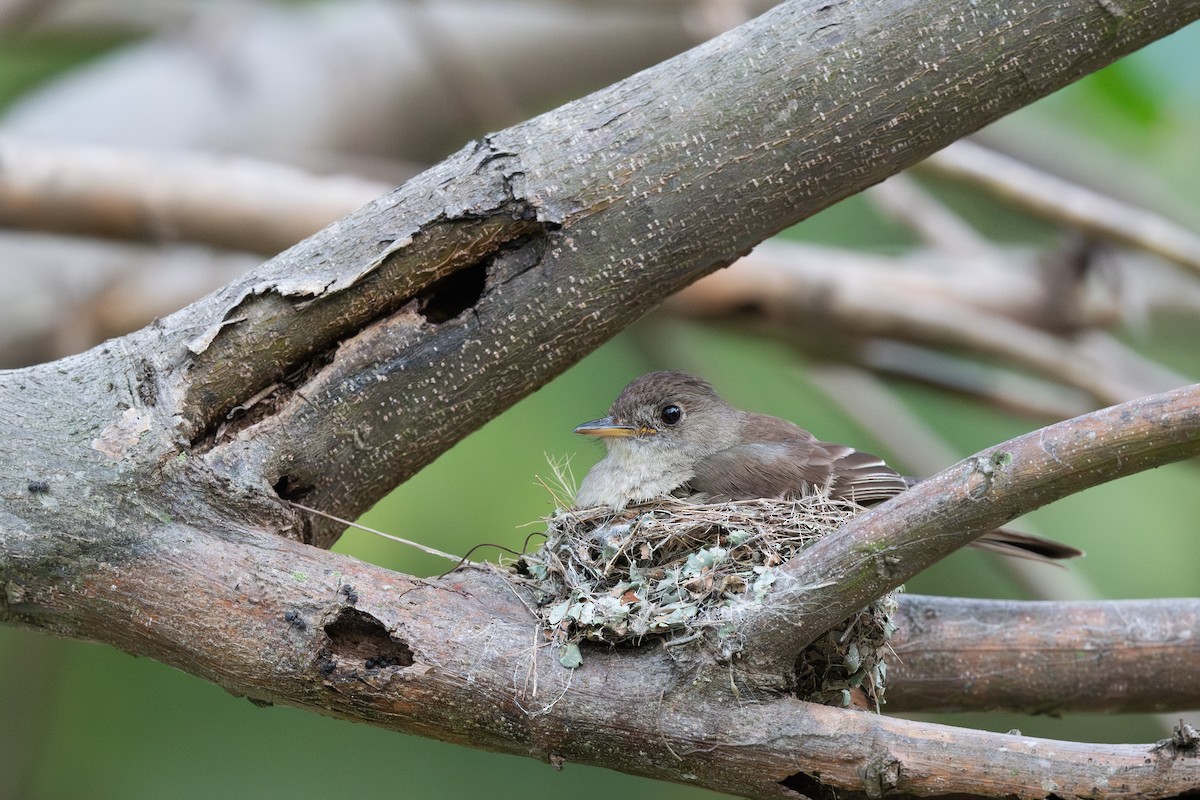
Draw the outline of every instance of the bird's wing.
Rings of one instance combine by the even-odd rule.
[[[785,441],[758,441],[729,448],[706,458],[697,464],[694,477],[688,482],[691,490],[713,501],[795,497],[816,491],[827,491],[832,497],[867,504],[889,498],[908,488],[904,479],[877,457],[845,446],[822,443],[809,436]]]
[[[817,449],[824,451],[829,461],[832,478],[830,493],[834,498],[845,499],[864,505],[886,500],[910,488],[908,480],[886,464],[880,457],[845,445],[815,442]]]

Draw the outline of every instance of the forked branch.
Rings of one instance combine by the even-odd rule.
[[[920,483],[912,489],[858,517],[794,557],[783,569],[789,579],[781,588],[770,613],[752,613],[742,629],[752,670],[787,678],[801,648],[842,619],[970,541],[1024,513],[1094,485],[1160,465],[1200,455],[1200,384],[1117,405],[1049,426],[980,452]]]

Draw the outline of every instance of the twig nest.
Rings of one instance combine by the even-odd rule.
[[[674,641],[695,638],[706,629],[715,629],[717,638],[728,641],[737,636],[737,621],[747,604],[769,606],[778,568],[800,550],[863,510],[860,506],[818,494],[794,500],[761,500],[699,505],[671,499],[628,508],[618,514],[604,508],[557,512],[547,519],[547,539],[542,548],[521,558],[517,570],[537,593],[542,622],[562,646],[561,663],[572,668],[581,664],[580,640],[637,644],[650,635]],[[888,595],[857,614],[810,646],[801,657],[797,678],[801,696],[830,704],[849,705],[859,688],[876,708],[882,700],[885,667],[882,658],[893,629],[894,600]]]

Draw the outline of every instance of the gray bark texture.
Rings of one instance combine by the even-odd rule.
[[[1079,745],[953,729],[802,703],[785,693],[796,651],[825,627],[997,522],[1090,484],[1200,452],[1200,387],[1139,400],[993,449],[850,524],[790,566],[785,606],[745,620],[741,652],[595,649],[578,671],[561,668],[525,604],[496,571],[470,567],[438,580],[413,579],[325,551],[339,528],[295,515],[281,497],[352,518],[480,425],[540,386],[681,287],[735,259],[764,238],[918,161],[946,144],[1197,18],[1200,0],[1065,1],[980,4],[939,2],[791,3],[679,57],[516,127],[486,137],[214,294],[136,333],[62,361],[0,374],[0,621],[103,642],[171,664],[242,695],[487,749],[593,764],[753,797],[912,795],[1158,797],[1200,786],[1200,759],[1186,734],[1161,745]],[[1164,636],[1168,666],[1195,670],[1195,644]],[[735,697],[732,682],[755,689]]]

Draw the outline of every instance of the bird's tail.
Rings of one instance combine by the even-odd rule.
[[[1051,562],[1084,556],[1083,551],[1060,542],[1035,535],[1006,528],[1000,528],[983,535],[972,543],[973,547],[1008,556],[1046,562]]]

